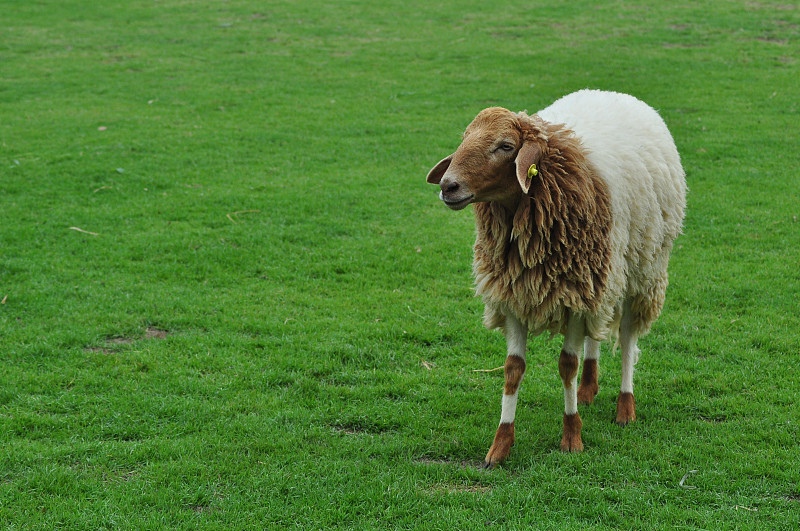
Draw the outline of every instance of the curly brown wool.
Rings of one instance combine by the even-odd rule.
[[[565,325],[563,307],[579,312],[594,312],[599,308],[608,275],[609,249],[609,233],[612,222],[608,189],[585,160],[580,142],[570,131],[560,126],[545,126],[548,140],[538,164],[539,174],[513,213],[497,202],[483,202],[474,204],[477,234],[474,250],[474,271],[477,277],[484,279],[480,290],[492,299],[505,301],[516,315],[524,317],[535,329],[550,328],[560,333]],[[485,323],[491,328],[502,325],[503,318],[489,309]],[[532,125],[524,124],[526,136],[541,138],[541,132],[531,130]]]

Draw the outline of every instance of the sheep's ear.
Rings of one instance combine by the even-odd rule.
[[[452,160],[453,154],[441,160],[436,166],[431,169],[427,176],[427,182],[433,184],[439,184],[444,174],[447,170]]]
[[[527,194],[531,186],[532,178],[538,174],[538,167],[536,166],[541,156],[541,149],[537,143],[532,141],[528,141],[523,144],[518,153],[515,161],[517,177],[523,192]]]

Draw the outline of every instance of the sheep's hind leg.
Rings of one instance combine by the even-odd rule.
[[[565,452],[581,452],[584,448],[581,437],[582,422],[577,411],[578,400],[577,391],[578,353],[584,341],[584,322],[582,318],[572,315],[568,324],[563,347],[559,360],[559,373],[562,379],[564,390],[565,407],[563,421],[563,434],[561,444],[561,450]]]
[[[584,355],[583,368],[580,382],[577,393],[577,399],[579,404],[591,404],[599,391],[598,378],[598,365],[600,350],[600,342],[587,337],[584,344]]]
[[[526,368],[525,355],[527,340],[527,328],[515,318],[507,315],[504,328],[507,344],[507,355],[505,363],[505,383],[502,404],[501,419],[493,442],[485,458],[485,467],[492,467],[506,458],[515,439],[514,423],[519,387]]]
[[[622,354],[622,366],[621,389],[617,403],[617,409],[616,424],[623,426],[636,419],[635,410],[635,401],[633,391],[633,378],[634,366],[637,362],[639,357],[639,350],[636,343],[638,338],[634,333],[632,324],[633,319],[630,302],[626,301],[623,308],[623,314],[620,326],[620,339]]]

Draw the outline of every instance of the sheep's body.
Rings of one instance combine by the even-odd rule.
[[[563,97],[536,115],[549,124],[562,124],[580,140],[586,159],[607,188],[610,200],[611,222],[609,237],[609,263],[603,265],[608,275],[599,307],[593,311],[586,308],[570,308],[569,301],[555,306],[550,316],[531,311],[528,315],[515,312],[508,294],[489,286],[479,252],[475,257],[476,286],[486,305],[485,324],[490,328],[501,326],[506,314],[513,313],[535,333],[547,330],[564,334],[569,309],[585,313],[587,332],[595,340],[607,339],[610,331],[617,331],[624,301],[630,298],[634,311],[634,332],[638,337],[647,332],[661,310],[667,284],[667,264],[673,241],[680,233],[684,213],[686,188],[684,174],[673,140],[663,120],[651,107],[630,95],[590,90],[584,90]],[[488,203],[476,204],[476,211],[487,207]],[[484,229],[478,226],[479,240]],[[489,276],[502,272],[490,271]]]
[[[454,211],[474,202],[477,233],[473,266],[477,292],[485,302],[484,324],[490,328],[502,327],[508,341],[501,420],[485,463],[492,466],[506,457],[514,440],[514,422],[518,390],[524,374],[527,334],[549,330],[565,337],[558,365],[564,388],[565,405],[562,451],[581,451],[583,447],[577,403],[591,403],[598,390],[599,341],[616,334],[622,350],[622,382],[617,404],[617,423],[623,425],[634,420],[633,367],[638,359],[637,338],[646,333],[662,309],[667,283],[667,266],[674,239],[680,234],[685,204],[685,177],[674,142],[662,118],[651,108],[631,95],[585,90],[564,97],[533,116],[496,107],[482,111],[469,126],[457,151],[437,164],[428,175],[427,181],[441,186],[440,198]],[[584,351],[583,373],[578,387],[578,355]]]

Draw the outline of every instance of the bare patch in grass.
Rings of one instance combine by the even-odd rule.
[[[169,334],[169,332],[165,330],[160,329],[153,327],[147,327],[145,334],[144,339],[162,339],[166,338]]]
[[[782,46],[785,46],[789,44],[789,39],[782,38],[776,37],[764,37],[756,39],[758,42],[770,44],[774,44]]]
[[[332,426],[333,429],[338,432],[343,433],[347,435],[352,435],[367,434],[368,432],[364,430],[356,429],[348,427],[338,426]]]
[[[670,49],[672,48],[687,49],[702,48],[705,44],[697,43],[683,43],[685,42],[678,43],[672,43],[666,42],[662,43],[662,47]]]
[[[168,331],[154,327],[147,327],[143,336],[139,338],[123,337],[107,338],[108,343],[121,345],[122,344],[131,344],[142,339],[163,339],[171,335]]]
[[[727,421],[727,415],[713,415],[709,416],[701,415],[698,418],[703,421],[709,423],[722,423]]]
[[[427,488],[426,492],[430,494],[457,494],[464,493],[485,494],[491,491],[492,487],[491,486],[474,483],[437,483]]]
[[[780,4],[776,5],[766,4],[762,2],[750,2],[747,4],[750,9],[761,10],[766,9],[771,10],[792,11],[798,9],[797,5],[789,4]]]
[[[331,424],[330,426],[333,430],[350,436],[359,435],[367,435],[372,436],[381,434],[390,431],[392,428],[385,426],[380,426],[368,423],[354,421],[352,422],[348,422]]]
[[[118,345],[132,344],[135,340],[133,338],[123,337],[115,337],[113,338],[108,338],[106,341],[111,344]]]
[[[481,462],[464,460],[460,461],[445,459],[434,459],[432,458],[422,457],[414,460],[418,463],[428,466],[438,465],[445,466],[454,466],[462,468],[482,469],[485,463]]]
[[[141,474],[138,470],[130,470],[123,473],[118,476],[118,479],[124,482],[130,481]]]
[[[123,336],[106,338],[105,342],[109,346],[103,347],[86,347],[83,349],[87,352],[97,352],[105,354],[112,354],[117,351],[113,348],[116,346],[129,345],[141,340],[158,339],[164,339],[170,335],[171,335],[169,331],[153,327],[147,327],[143,336],[139,338],[135,338]]]
[[[107,472],[103,474],[103,481],[107,483],[126,482],[131,481],[141,475],[140,469],[133,469],[129,470],[112,472]]]
[[[87,352],[101,353],[104,354],[109,355],[114,353],[115,352],[111,349],[106,348],[102,347],[86,347],[84,350]]]

